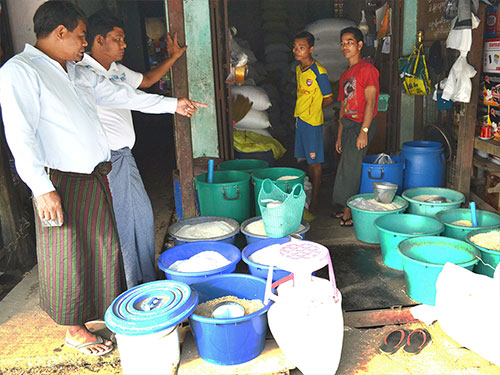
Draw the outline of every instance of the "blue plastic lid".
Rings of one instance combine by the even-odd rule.
[[[198,294],[192,291],[190,287],[185,283],[171,280],[161,280],[143,284],[130,289],[118,296],[107,310],[105,314],[105,321],[110,330],[116,333],[131,336],[153,334],[167,329],[176,325],[184,320],[193,313],[198,303]]]

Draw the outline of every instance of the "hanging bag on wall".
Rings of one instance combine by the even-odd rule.
[[[420,39],[418,45],[415,45],[412,52],[405,63],[403,59],[400,59],[400,76],[404,88],[407,94],[412,95],[428,95],[431,91],[431,83],[429,77],[424,51],[423,42],[422,44]]]

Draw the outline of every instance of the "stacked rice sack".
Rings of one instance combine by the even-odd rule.
[[[266,110],[271,107],[271,102],[265,90],[261,87],[250,85],[233,86],[231,92],[233,97],[241,95],[253,103],[252,107],[244,117],[234,125],[237,130],[249,130],[267,136],[271,136],[267,129],[271,126]]]
[[[339,47],[340,37],[340,31],[344,28],[351,26],[356,26],[356,24],[351,20],[339,18],[330,18],[326,19],[321,19],[306,26],[306,30],[315,36],[315,47],[312,56],[314,58],[318,61],[327,69],[329,80],[332,82],[338,81],[343,72],[348,68],[348,62],[344,57]]]
[[[285,0],[274,0],[272,1],[265,1],[261,3],[262,15],[263,22],[262,27],[265,33],[264,41],[265,47],[264,46],[265,65],[268,72],[285,70],[291,58],[291,51],[289,35],[288,14]]]

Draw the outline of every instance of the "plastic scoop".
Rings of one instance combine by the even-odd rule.
[[[473,228],[478,226],[477,218],[476,203],[474,202],[470,202],[471,216],[471,220]]]
[[[214,161],[213,159],[209,159],[208,162],[208,169],[207,182],[209,183],[213,183],[213,179],[214,165]]]

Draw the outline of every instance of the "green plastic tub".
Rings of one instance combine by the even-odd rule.
[[[434,217],[435,214],[440,211],[458,208],[465,202],[465,196],[460,192],[450,189],[439,187],[419,187],[409,189],[403,192],[402,197],[409,202],[408,213],[413,214]],[[445,203],[438,203],[424,202],[413,198],[417,197],[422,195],[438,195],[443,197],[450,201]]]
[[[474,268],[474,272],[480,274],[487,275],[485,276],[493,277],[496,268],[500,262],[500,251],[490,249],[480,246],[472,241],[471,237],[478,234],[487,233],[494,231],[498,233],[497,243],[500,243],[500,230],[482,229],[477,229],[470,232],[466,235],[466,241],[474,246],[479,250],[480,254],[480,259]]]
[[[398,248],[401,254],[403,262],[403,266],[407,295],[415,301],[420,303],[434,306],[436,295],[436,281],[445,263],[450,262],[467,269],[472,270],[474,266],[478,261],[479,251],[473,246],[464,241],[440,236],[425,236],[406,239],[399,243]]]
[[[373,199],[375,195],[372,193],[365,193],[356,195],[348,199],[347,205],[351,210],[355,233],[356,237],[361,241],[376,244],[380,243],[379,232],[375,225],[375,221],[380,217],[393,214],[401,214],[408,208],[408,202],[399,196],[395,196],[393,202],[402,207],[398,209],[389,211],[372,211],[360,209],[351,205],[350,202],[356,198]]]
[[[265,160],[251,159],[237,159],[225,161],[219,164],[218,167],[219,170],[234,170],[246,172],[250,174],[254,172],[255,170],[269,167],[269,163]]]
[[[477,229],[491,229],[500,228],[500,215],[487,211],[477,210],[477,215],[478,227],[468,227],[451,224],[460,220],[467,220],[471,221],[471,210],[465,208],[459,209],[453,209],[437,212],[434,217],[445,225],[445,229],[442,235],[448,237],[455,238],[461,240],[465,240],[466,235],[470,232]]]
[[[271,168],[267,168],[255,170],[252,175],[252,179],[254,187],[255,216],[261,216],[261,211],[258,202],[258,195],[264,180],[268,178],[274,182],[281,190],[287,193],[290,193],[295,185],[300,184],[304,185],[305,177],[305,172],[299,169],[284,167],[275,167]],[[290,180],[278,181],[279,178],[284,176],[296,176],[297,178]]]
[[[231,218],[235,220],[240,224],[245,220],[252,216],[250,206],[250,174],[240,171],[213,171],[213,183],[207,183],[207,173],[198,175],[195,179],[195,185],[198,195],[201,216],[221,216]]]
[[[380,217],[375,220],[375,225],[379,232],[381,251],[384,264],[391,268],[402,271],[403,267],[401,254],[398,250],[398,244],[402,241],[408,238],[420,236],[438,236],[444,231],[444,225],[436,219],[424,216],[409,214],[392,214]]]

